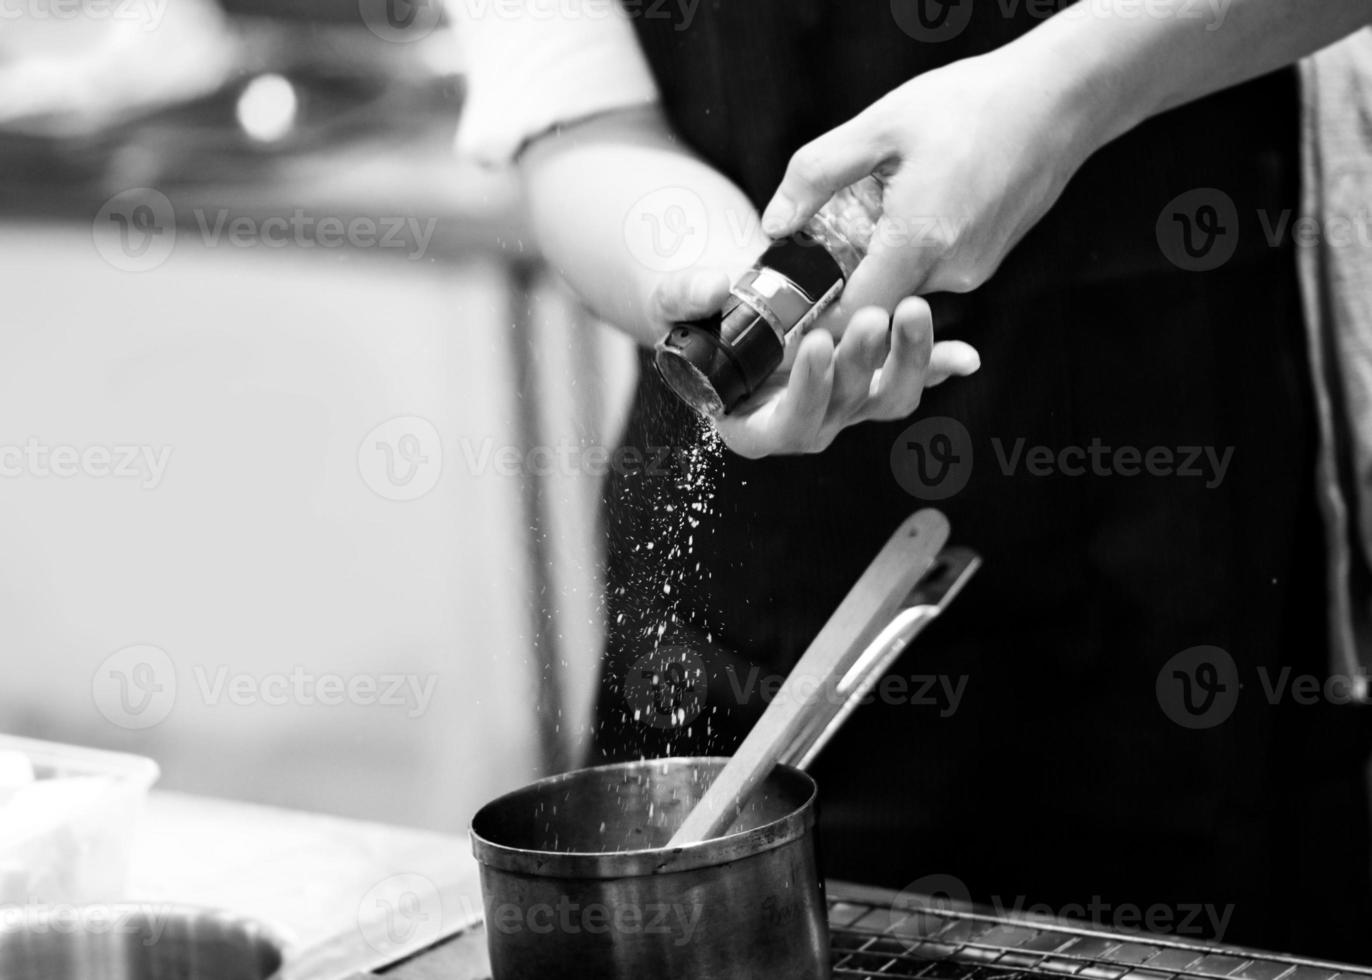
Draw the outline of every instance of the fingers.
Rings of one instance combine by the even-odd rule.
[[[834,379],[834,349],[832,337],[822,331],[813,331],[801,342],[785,388],[756,396],[754,405],[730,415],[719,417],[715,421],[721,436],[733,451],[749,459],[771,455],[818,451],[818,439],[831,397]]]
[[[934,342],[932,316],[929,306],[923,299],[912,297],[903,301],[897,308],[891,324],[891,349],[872,387],[871,396],[859,413],[862,420],[892,420],[906,418],[918,408],[924,389],[937,385],[953,376],[968,376],[980,368],[979,353],[970,345],[961,341]]]
[[[926,386],[933,387],[954,376],[963,377],[975,373],[980,367],[979,353],[972,346],[960,341],[936,342],[932,352]]]
[[[891,336],[890,351],[873,385],[871,395],[861,414],[864,419],[890,420],[904,418],[916,409],[921,399],[934,343],[932,317],[928,303],[921,299],[912,297],[900,302],[891,320]]]
[[[862,114],[805,145],[792,156],[783,180],[763,214],[762,230],[775,239],[795,233],[837,191],[876,170],[885,161],[886,151],[877,136],[877,130]]]
[[[723,270],[700,268],[667,275],[655,286],[650,301],[653,315],[661,324],[700,318],[716,312],[722,307],[729,294],[730,284],[728,275]]]
[[[903,250],[882,245],[884,228],[889,222],[884,217],[879,223],[868,255],[860,262],[833,305],[822,317],[820,323],[831,332],[842,333],[856,314],[868,307],[877,307],[884,311],[894,310],[900,301],[911,294],[910,273]]]
[[[828,414],[828,421],[841,426],[869,400],[875,380],[874,376],[887,357],[888,348],[889,318],[884,310],[872,306],[860,311],[853,317],[839,342],[835,355],[835,378]]]
[[[812,330],[801,341],[787,382],[775,381],[734,414],[715,419],[720,434],[733,451],[748,458],[790,453],[820,452],[845,428],[862,421],[905,419],[917,409],[924,389],[951,377],[971,374],[980,367],[979,354],[968,344],[958,341],[934,342],[931,310],[924,300],[911,297],[900,303],[890,321],[880,308],[865,308],[853,316],[837,345],[827,330]]]

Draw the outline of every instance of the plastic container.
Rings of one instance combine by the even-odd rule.
[[[117,901],[125,896],[134,832],[150,788],[160,774],[156,762],[146,757],[0,735],[0,900],[0,904],[76,904]],[[15,752],[24,755],[32,766],[32,782],[17,770]]]

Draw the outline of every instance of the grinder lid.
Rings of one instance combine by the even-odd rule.
[[[759,312],[734,298],[722,313],[705,318],[677,323],[656,347],[655,363],[659,374],[675,393],[699,412],[712,416],[729,413],[754,393],[783,361],[783,346],[775,331]]]

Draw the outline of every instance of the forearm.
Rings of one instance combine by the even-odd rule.
[[[1039,84],[1066,89],[1058,92],[1075,111],[1090,152],[1160,112],[1283,67],[1372,22],[1372,4],[1365,0],[1082,0],[1001,50],[1028,79],[1040,79]]]
[[[744,194],[716,170],[681,147],[655,110],[634,110],[608,114],[538,139],[521,155],[520,170],[533,226],[545,257],[597,314],[645,344],[655,343],[664,329],[652,307],[652,294],[666,274],[697,266],[720,268],[733,275],[745,269],[767,245],[754,209]]]

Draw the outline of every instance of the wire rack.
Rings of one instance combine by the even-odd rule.
[[[902,901],[895,892],[831,882],[829,889],[829,914],[834,978],[917,978],[921,980],[1023,980],[1064,977],[1086,980],[1355,980],[1372,980],[1372,969],[1184,941],[1150,934],[1101,930],[1086,924],[1034,916],[1005,916],[933,902]]]

